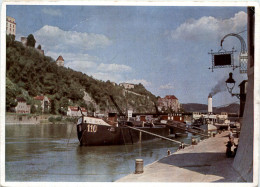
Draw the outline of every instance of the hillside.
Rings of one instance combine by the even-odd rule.
[[[206,113],[208,109],[208,105],[204,104],[192,103],[188,103],[186,104],[182,104],[183,109],[187,112],[203,112],[201,113],[205,112]],[[231,113],[238,113],[239,111],[239,106],[241,105],[234,103],[223,107],[213,107],[213,112],[216,113],[226,112]]]
[[[135,85],[135,89],[130,90],[139,94],[133,94],[130,92],[125,94],[124,88],[118,85],[114,85],[109,81],[104,82],[96,79],[81,72],[75,71],[69,68],[62,67],[58,67],[53,59],[49,57],[41,55],[34,47],[24,47],[20,42],[13,40],[15,39],[7,35],[6,64],[6,110],[9,111],[12,107],[16,106],[15,97],[24,97],[28,103],[34,105],[33,97],[37,95],[45,95],[51,99],[51,113],[55,114],[64,113],[70,105],[86,107],[90,111],[94,112],[100,110],[100,112],[117,111],[109,96],[111,95],[122,110],[126,108],[132,108],[136,112],[150,112],[154,111],[153,102],[157,99],[154,95],[145,89],[145,87],[141,84]],[[88,99],[86,103],[86,95]],[[32,112],[38,112],[33,110]]]

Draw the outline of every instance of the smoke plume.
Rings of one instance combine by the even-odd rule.
[[[226,85],[225,80],[226,82],[226,77],[224,77],[224,78],[218,81],[216,85],[212,88],[210,93],[208,94],[212,96],[213,96],[217,94],[218,93],[222,92],[226,90]]]

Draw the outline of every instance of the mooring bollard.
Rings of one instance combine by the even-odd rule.
[[[143,173],[143,159],[136,159],[135,166],[135,174],[139,174]]]

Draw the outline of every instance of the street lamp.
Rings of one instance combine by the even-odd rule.
[[[235,81],[232,76],[233,76],[233,73],[230,72],[229,75],[229,77],[226,81],[226,86],[228,90],[228,91],[232,96],[232,91],[235,85]]]
[[[233,73],[230,72],[229,75],[229,77],[226,81],[226,86],[228,90],[228,91],[231,95],[232,97],[235,96],[239,99],[240,99],[241,93],[240,94],[236,93],[232,93],[233,88],[234,88],[236,82],[233,78]]]

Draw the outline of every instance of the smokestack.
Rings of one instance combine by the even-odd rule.
[[[213,112],[212,107],[212,96],[213,95],[209,94],[208,99],[208,113],[212,113]]]

